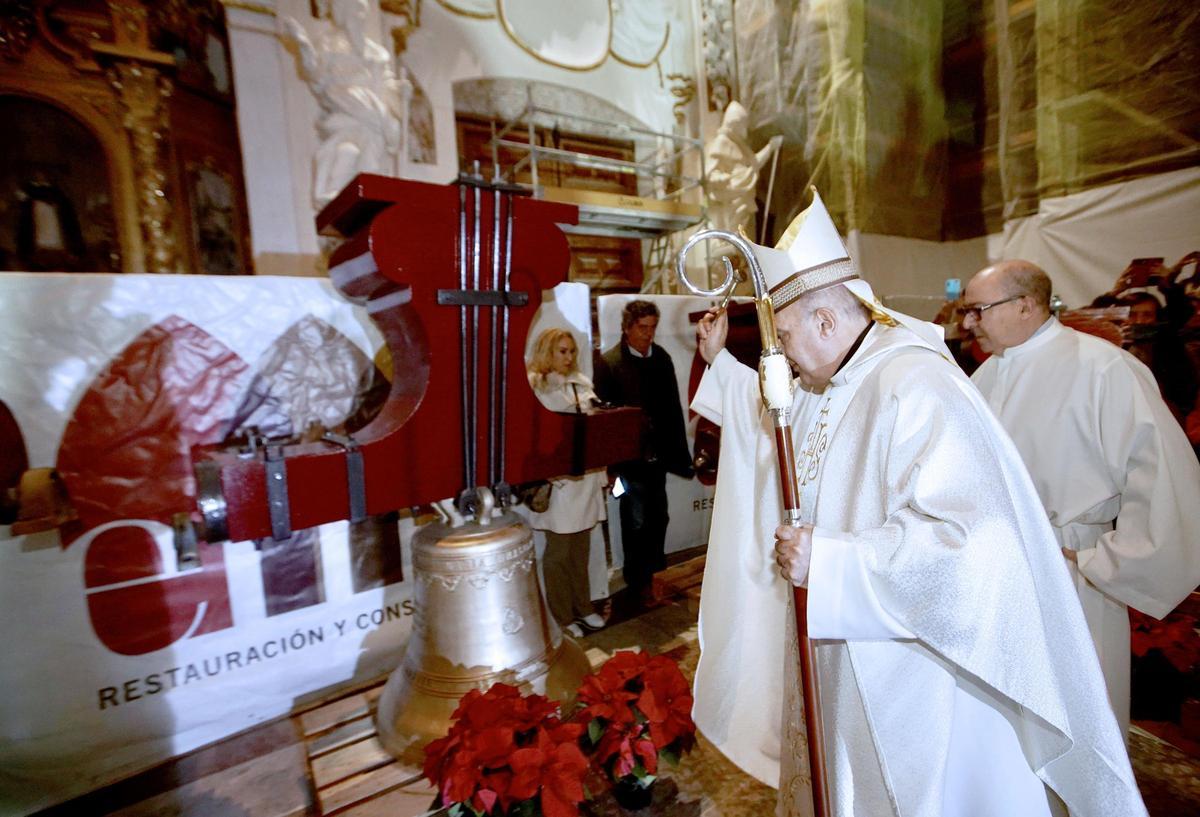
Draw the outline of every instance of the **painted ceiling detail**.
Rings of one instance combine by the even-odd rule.
[[[437,0],[441,6],[454,14],[479,20],[498,20],[502,31],[523,50],[541,62],[568,70],[585,71],[599,67],[611,56],[622,64],[635,68],[647,68],[656,64],[667,46],[671,34],[670,15],[664,0],[575,0],[567,4],[557,0]]]

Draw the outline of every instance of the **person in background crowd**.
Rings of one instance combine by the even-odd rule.
[[[650,301],[636,299],[626,304],[622,316],[622,340],[598,358],[596,366],[596,390],[602,400],[609,404],[642,407],[649,421],[641,459],[619,464],[614,468],[625,489],[619,500],[625,583],[644,607],[657,605],[651,586],[653,574],[665,568],[665,539],[669,520],[666,476],[668,472],[690,479],[693,473],[675,371],[670,356],[654,340],[660,318],[658,308]]]
[[[1108,342],[1064,327],[1049,312],[1051,280],[1038,266],[1026,261],[1008,261],[983,269],[970,280],[965,294],[964,327],[973,332],[991,357],[971,377],[1015,443],[1029,471],[1069,565],[1105,675],[1109,697],[1124,734],[1128,729],[1130,697],[1130,634],[1127,604],[1161,620],[1200,583],[1200,466],[1164,400],[1150,370],[1129,353]]]
[[[1170,291],[1168,301],[1170,325],[1179,338],[1189,362],[1194,379],[1200,383],[1200,252],[1192,252],[1180,259],[1172,270]],[[1185,431],[1196,452],[1200,458],[1200,399],[1196,399],[1185,421]]]
[[[1163,397],[1173,414],[1181,423],[1194,406],[1197,390],[1196,376],[1179,336],[1165,321],[1166,299],[1157,287],[1129,289],[1118,294],[1116,305],[1129,307],[1129,313],[1126,348],[1152,371]]]
[[[556,621],[568,632],[577,637],[605,626],[607,620],[595,611],[590,591],[588,570],[592,529],[605,518],[607,478],[605,469],[597,469],[579,476],[564,476],[549,481],[549,501],[545,511],[531,513],[531,527],[545,532],[546,542],[542,566],[548,605]],[[591,409],[597,398],[591,382],[578,368],[578,347],[572,334],[565,329],[551,328],[543,331],[537,338],[528,371],[529,383],[545,407],[551,411],[584,413]]]

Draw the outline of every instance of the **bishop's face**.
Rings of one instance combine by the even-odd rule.
[[[786,356],[792,364],[802,384],[808,388],[823,388],[836,368],[837,352],[834,348],[835,344],[821,330],[821,320],[818,313],[806,307],[801,302],[787,306],[776,314],[776,328]]]

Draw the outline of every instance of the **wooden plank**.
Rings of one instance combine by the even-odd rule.
[[[372,700],[368,699],[364,693],[357,693],[329,703],[301,714],[299,720],[302,734],[306,737],[319,733],[364,716],[372,710]]]
[[[376,727],[372,715],[369,714],[339,726],[314,738],[310,738],[307,743],[308,753],[310,760],[353,743],[372,737],[376,734]]]
[[[318,796],[322,814],[327,815],[390,791],[420,773],[419,769],[394,763],[363,774],[349,778],[318,791]],[[427,780],[407,785],[406,790],[423,796],[426,804],[431,803],[436,791]]]
[[[371,737],[333,751],[311,761],[311,769],[315,786],[320,789],[355,775],[365,773],[395,761],[384,749],[375,737]]]
[[[656,598],[665,599],[687,594],[692,589],[698,589],[702,582],[705,563],[705,556],[701,555],[655,573],[652,579],[652,585]]]
[[[240,814],[261,817],[302,817],[310,813],[308,785],[305,774],[304,751],[300,744],[293,744],[266,755],[204,777],[116,811],[103,811],[114,817],[159,817],[166,815]]]
[[[585,654],[591,667],[596,668],[602,665],[611,657],[610,653],[599,647],[591,647],[586,650]]]
[[[444,810],[431,811],[434,794],[433,790],[423,791],[411,789],[395,789],[379,796],[356,805],[345,811],[339,813],[338,817],[422,817],[423,815],[444,814]]]

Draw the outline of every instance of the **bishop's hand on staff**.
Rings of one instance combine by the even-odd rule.
[[[695,680],[695,720],[708,739],[746,771],[780,790],[780,815],[812,813],[793,618],[787,610],[792,584],[807,584],[809,635],[815,640],[830,794],[835,815],[969,815],[973,816],[1146,815],[1066,565],[1020,456],[974,386],[954,364],[937,327],[882,307],[864,281],[814,190],[814,202],[787,231],[779,248],[753,247],[769,287],[781,343],[799,379],[792,411],[802,526],[780,529],[780,494],[770,420],[762,409],[757,374],[723,349],[726,317],[710,313],[698,329],[700,351],[709,364],[691,408],[722,427],[719,474],[700,612],[701,656]]]

